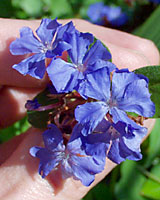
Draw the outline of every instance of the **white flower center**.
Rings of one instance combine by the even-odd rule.
[[[79,64],[75,67],[79,70],[77,71],[84,73],[82,72],[86,71],[86,69],[87,69],[85,65],[81,64]]]
[[[117,107],[117,103],[115,99],[114,101],[111,97],[107,103],[107,105],[110,107],[108,108]]]
[[[45,42],[45,46],[44,44],[41,48],[41,52],[43,53],[45,53],[49,50],[52,50],[53,48],[51,43]]]

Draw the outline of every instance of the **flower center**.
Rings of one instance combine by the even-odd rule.
[[[78,64],[77,67],[78,71],[84,73],[82,72],[86,71],[86,66],[83,64]]]
[[[65,147],[65,150],[60,153],[60,156],[61,160],[67,161],[68,160],[70,156],[69,152]]]
[[[51,43],[45,42],[46,43],[42,46],[41,51],[42,53],[46,53],[48,50],[52,50],[53,48]]]
[[[107,105],[110,107],[108,108],[117,107],[117,102],[111,98],[110,98],[108,102],[107,101]]]

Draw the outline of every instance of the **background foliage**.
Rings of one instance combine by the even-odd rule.
[[[100,183],[89,192],[82,200],[101,200],[105,199],[112,200],[147,200],[151,199],[160,200],[160,119],[157,119],[155,127],[147,140],[142,145],[143,160],[139,161],[140,162],[127,161],[118,166]],[[0,0],[0,17],[5,18],[30,19],[39,19],[44,17],[59,18],[79,18],[88,19],[87,14],[87,10],[90,5],[96,2],[100,2],[100,0],[35,0]],[[136,35],[150,39],[155,42],[155,43],[160,50],[160,6],[157,5],[146,0],[104,0],[103,2],[107,5],[119,5],[130,17],[129,23],[119,29],[130,32]],[[30,126],[26,118],[25,118],[9,127],[0,131],[0,139],[1,143],[26,130]]]

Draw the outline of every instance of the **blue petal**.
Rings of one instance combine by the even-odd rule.
[[[104,169],[105,161],[103,162],[96,162],[95,157],[93,158],[92,156],[86,155],[85,151],[81,148],[82,144],[82,141],[80,137],[70,141],[67,145],[67,149],[68,155],[66,155],[66,159],[62,160],[61,165],[62,171],[62,175],[65,179],[66,178],[70,176],[73,176],[74,179],[79,180],[86,186],[89,186],[94,180],[94,174],[101,172]]]
[[[77,31],[73,32],[75,33],[68,33],[70,32],[65,33],[65,41],[71,45],[72,47],[69,51],[68,49],[68,53],[73,63],[77,65],[82,64],[82,61],[87,51],[89,46],[93,41],[93,35],[88,33],[81,33]]]
[[[106,143],[107,139],[107,135],[105,134],[106,130],[101,130],[104,128],[104,124],[103,119],[102,122],[100,124],[103,128],[98,130],[97,126],[96,128],[92,133],[92,134],[87,135],[87,137],[82,135],[82,132],[84,125],[78,124],[74,127],[71,137],[67,145],[67,149],[69,149],[69,151],[73,152],[73,154],[77,153],[78,154],[87,156],[88,155],[94,157],[95,162],[100,165],[103,164],[104,166],[106,159],[106,152],[109,144],[108,142],[108,146]],[[109,124],[108,123],[107,120],[105,123]],[[106,124],[105,127],[106,129]]]
[[[125,112],[115,107],[114,107],[109,110],[111,111],[109,111],[113,118],[113,122],[116,123],[119,121],[126,123],[127,125],[131,125],[133,128],[138,129],[139,129],[139,125],[129,118]]]
[[[63,139],[61,131],[53,124],[49,124],[51,125],[48,125],[48,129],[43,133],[43,138],[45,146],[48,150],[53,151],[56,149],[57,150],[64,150]]]
[[[117,139],[112,141],[112,144],[107,156],[109,159],[118,164],[119,164],[123,161],[127,159],[134,160],[139,160],[143,157],[142,156],[140,152],[135,152],[131,150],[128,148],[127,147],[120,138]]]
[[[41,106],[41,104],[39,104],[37,98],[33,99],[35,100],[27,100],[26,105],[25,103],[25,108],[30,111],[35,110]]]
[[[111,59],[111,55],[109,51],[105,48],[101,42],[102,41],[97,40],[95,43],[90,49],[85,56],[83,60],[83,64],[87,65],[85,66],[89,65],[93,65],[98,59],[101,59],[107,61]]]
[[[139,126],[138,124],[136,128],[135,128],[130,125],[127,126],[127,124],[123,122],[119,121],[118,123],[114,124],[113,125],[114,128],[119,132],[122,139],[124,143],[127,147],[133,151],[140,151],[140,145],[142,141],[142,140],[147,134],[147,128]]]
[[[111,62],[100,59],[98,59],[91,65],[87,65],[87,71],[86,69],[85,73],[89,73],[93,72],[102,68],[107,68],[108,70],[108,74],[109,74],[114,70],[116,69],[116,66],[112,63]]]
[[[95,177],[93,174],[94,174],[94,168],[92,168],[90,167],[94,167],[95,166],[92,166],[92,162],[90,166],[89,164],[90,164],[88,159],[79,157],[77,156],[73,157],[72,155],[72,159],[71,164],[70,162],[73,172],[73,177],[75,180],[79,180],[81,181],[83,185],[88,186],[94,181]],[[81,166],[81,160],[85,160],[85,167]],[[90,168],[90,169],[88,169],[88,165]],[[93,171],[91,170],[93,169]],[[75,163],[77,164],[74,164]]]
[[[124,69],[120,70],[116,70],[113,74],[112,81],[112,97],[113,99],[117,99],[122,98],[125,90],[128,84],[129,84],[137,80],[139,80],[142,78],[140,77],[133,72],[129,72],[128,70]]]
[[[110,74],[108,71],[110,70],[106,67],[101,69],[100,69],[94,72],[86,74],[85,79],[81,81],[77,90],[81,95],[82,97],[87,98],[89,97],[106,102],[110,97]]]
[[[82,135],[81,132],[83,128],[82,124],[76,124],[73,129],[72,132],[72,133],[69,140],[68,144],[72,142],[72,141],[78,139],[76,138],[81,138]]]
[[[52,46],[52,50],[48,50],[46,53],[46,57],[50,58],[54,57],[58,55],[59,56],[61,56],[63,51],[65,51],[69,49],[71,49],[71,45],[66,42],[64,38],[64,35],[69,32],[70,33],[71,33],[75,32],[75,28],[73,24],[73,22],[70,22],[68,23],[63,26],[62,26],[58,29],[56,37],[54,41],[53,42]]]
[[[140,151],[140,145],[142,142],[142,141],[147,134],[147,128],[139,126],[139,128],[136,128],[136,129],[132,127],[129,126],[128,129],[128,131],[125,137],[123,137],[123,141],[125,145],[133,151],[137,152]],[[129,139],[129,137],[132,133],[133,137],[130,137]]]
[[[104,118],[103,119],[97,126],[93,131],[93,133],[105,133],[107,129],[108,131],[109,127],[110,129],[111,123]]]
[[[107,144],[107,140],[106,135],[107,134],[103,133],[98,134],[100,133],[96,134],[90,134],[87,136],[87,140],[86,141],[83,145],[85,147],[83,147],[87,155],[88,155],[92,156],[96,164],[102,166],[100,167],[104,167],[106,160],[106,153],[109,147],[109,141]]]
[[[90,131],[94,130],[100,121],[102,121],[103,117],[105,116],[108,111],[108,108],[106,104],[102,102],[93,102],[91,103],[86,103],[82,105],[78,106],[77,107],[75,110],[75,117],[78,122],[84,125],[85,123],[85,129],[89,131],[92,130]]]
[[[21,74],[26,75],[28,74],[33,77],[38,79],[42,79],[45,73],[45,58],[44,54],[36,54],[32,56],[31,56],[28,58],[22,61],[18,64],[13,65],[13,68],[20,72]]]
[[[72,154],[78,154],[85,155],[85,152],[81,149],[82,145],[82,140],[81,136],[77,137],[74,137],[74,140],[73,137],[68,141],[67,146],[67,150]],[[79,133],[78,134],[79,136]]]
[[[124,123],[120,121],[117,123],[112,125],[113,128],[106,131],[106,134],[112,135],[111,140],[111,146],[108,152],[108,158],[112,160],[113,162],[118,163],[118,164],[126,159],[134,160],[138,160],[142,158],[142,156],[140,152],[140,143],[142,142],[142,138],[144,137],[146,133],[146,129],[137,125],[138,128],[139,126],[139,129],[136,129],[130,126],[130,124],[127,128],[127,124]]]
[[[74,33],[76,29],[75,28],[72,21],[69,22],[63,26],[62,26],[58,29],[56,37],[55,42],[59,42],[58,41],[63,39],[64,34],[68,32],[69,33]]]
[[[20,29],[20,38],[18,38],[10,44],[10,52],[14,55],[22,55],[30,53],[39,53],[43,52],[40,50],[43,48],[43,44],[34,36],[33,31],[29,28],[27,27],[23,27],[25,28]]]
[[[33,147],[30,149],[30,153],[31,155],[40,159],[39,170],[39,174],[42,175],[43,179],[46,176],[59,164],[60,160],[59,158],[61,158],[56,154],[57,153],[53,154],[46,149],[44,148],[37,147]]]
[[[119,149],[120,147],[120,154],[126,159],[137,161],[142,159],[142,155],[140,151],[140,149],[136,149],[134,152],[132,149],[132,147],[127,147],[124,142],[121,142],[120,145]],[[140,144],[139,145],[140,147]]]
[[[57,29],[60,25],[55,18],[55,20],[53,20],[45,18],[44,19],[43,18],[39,27],[36,31],[37,34],[40,39],[44,45],[49,44],[51,44],[52,41],[54,36]]]
[[[155,113],[155,106],[153,102],[152,102],[150,98],[150,94],[148,89],[148,85],[144,79],[140,79],[142,80],[137,80],[133,82],[128,85],[127,86],[125,90],[122,98],[118,100],[118,108],[129,112],[134,112],[142,116],[147,117],[152,117]]]
[[[91,156],[82,157],[80,156],[72,156],[70,160],[69,161],[73,171],[73,175],[76,180],[78,180],[77,179],[81,181],[83,185],[88,186],[93,182],[95,177],[94,176],[95,174],[100,173],[104,168],[104,162],[103,165],[101,165],[97,164]]]
[[[61,56],[63,52],[69,50],[67,49],[71,49],[71,45],[64,41],[60,41],[57,43],[53,43],[53,50],[47,50],[46,55],[47,58],[51,58],[57,56]]]
[[[58,92],[67,92],[72,91],[74,87],[78,84],[79,72],[75,67],[74,65],[66,62],[59,58],[57,59],[52,61],[48,67],[47,68],[47,72],[50,79]]]

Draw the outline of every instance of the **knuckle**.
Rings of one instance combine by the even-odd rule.
[[[144,54],[150,61],[151,66],[152,65],[156,65],[160,63],[160,56],[158,48],[157,48],[155,43],[153,41],[146,39],[142,39],[142,37],[140,41],[137,45],[137,50],[138,50]]]

